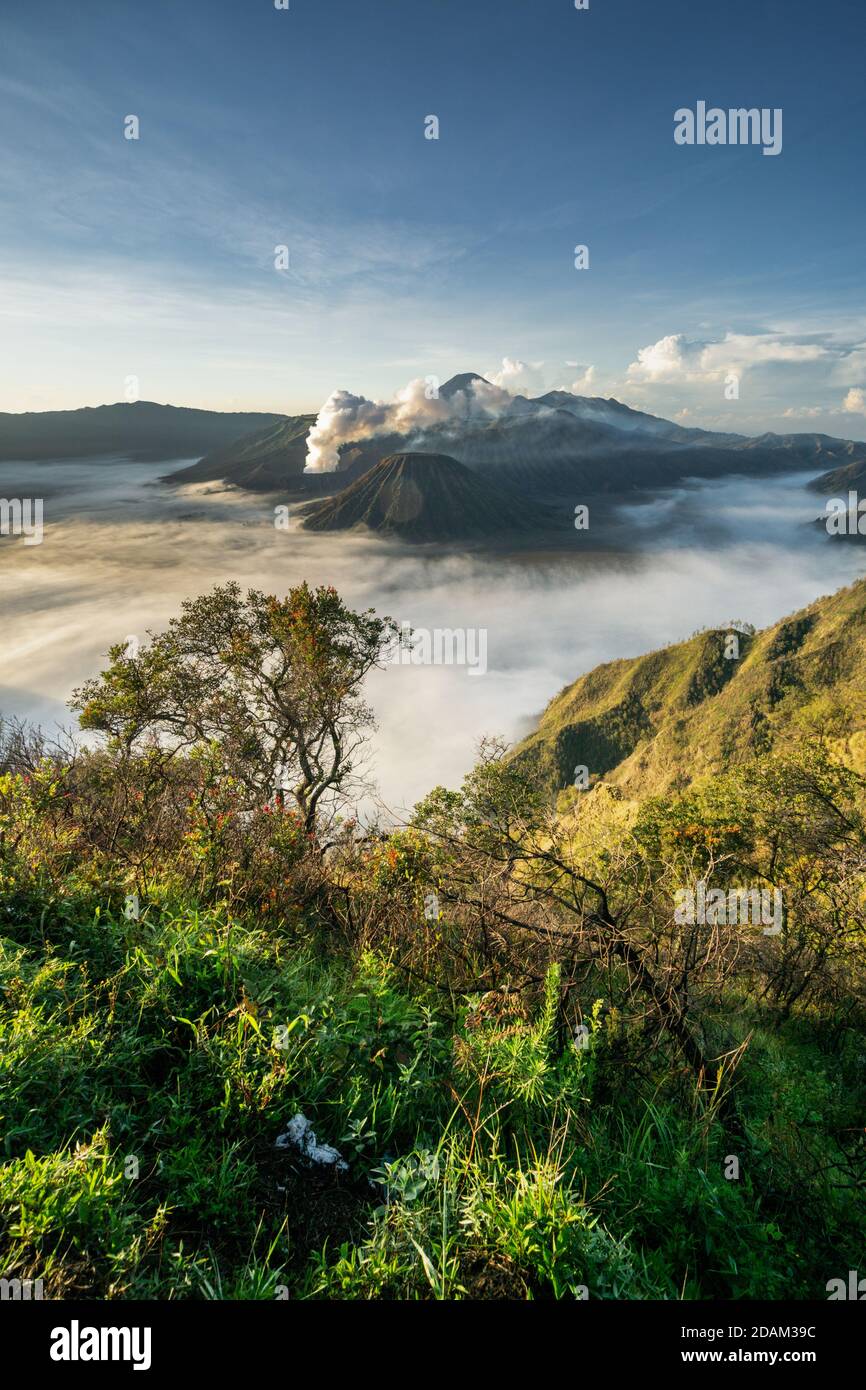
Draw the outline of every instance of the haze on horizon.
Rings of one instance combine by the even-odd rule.
[[[742,0],[712,10],[673,0],[661,10],[632,0],[579,12],[566,0],[408,5],[402,0],[240,6],[224,0],[139,5],[93,0],[81,11],[57,1],[6,0],[0,71],[3,329],[0,360],[0,410],[47,410],[139,398],[214,408],[316,412],[336,387],[388,400],[410,380],[474,369],[511,390],[537,394],[555,386],[617,399],[686,424],[752,433],[803,429],[866,438],[866,308],[862,303],[860,17],[857,6],[837,6],[817,45],[811,35],[819,12],[804,0],[755,7]],[[682,148],[673,141],[673,111],[701,98],[721,104],[784,109],[785,149],[770,161],[751,148]],[[724,380],[732,370],[740,380],[739,400],[724,399]],[[589,247],[589,269],[574,269],[577,244]],[[425,119],[436,114],[440,138],[425,139]],[[123,138],[128,116],[139,119],[139,139]]]

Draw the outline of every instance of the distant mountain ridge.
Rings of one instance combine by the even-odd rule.
[[[494,485],[506,487],[543,505],[557,497],[581,498],[602,494],[623,495],[672,486],[689,476],[710,478],[738,472],[754,475],[862,464],[866,470],[866,444],[814,434],[748,436],[686,427],[632,408],[612,398],[578,396],[566,390],[552,390],[534,399],[516,394],[496,418],[481,418],[469,408],[445,423],[400,435],[391,433],[341,444],[338,472],[330,475],[305,473],[306,435],[316,418],[312,415],[292,416],[214,451],[190,467],[172,475],[171,482],[219,481],[250,490],[282,492],[288,499],[335,494],[345,484],[390,455],[401,452],[441,453],[458,460]],[[439,387],[439,396],[451,402],[478,383],[492,384],[478,372],[458,373]]]
[[[61,411],[12,413],[0,413],[0,461],[62,459],[118,454],[142,461],[158,461],[192,456],[228,444],[266,426],[271,427],[284,417],[260,412],[219,412],[140,401]]]
[[[307,438],[317,416],[209,412],[142,402],[66,412],[0,416],[0,459],[69,458],[113,453],[148,461],[201,455],[196,462],[166,476],[170,484],[213,482],[302,502],[332,497],[385,459],[396,454],[438,454],[459,462],[508,499],[518,495],[550,519],[590,498],[607,499],[597,518],[638,494],[656,494],[689,478],[711,479],[739,473],[753,477],[800,471],[820,474],[809,485],[827,495],[866,484],[866,443],[814,433],[745,435],[688,428],[610,399],[579,396],[557,389],[534,398],[515,395],[490,416],[474,408],[470,396],[476,384],[492,385],[476,372],[462,372],[442,384],[438,394],[454,406],[446,422],[344,442],[338,448],[338,466],[334,472],[306,472]],[[460,410],[461,392],[466,396],[466,410]]]
[[[612,398],[580,397],[559,389],[535,398],[515,397],[506,413],[491,421],[467,420],[457,434],[449,424],[425,431],[421,447],[442,447],[476,471],[533,495],[628,493],[671,486],[688,477],[716,478],[738,472],[751,475],[827,469],[837,465],[861,464],[866,471],[866,443],[807,433],[779,435],[770,432],[758,437],[688,428],[632,408]],[[470,382],[477,374],[465,373],[442,386],[440,394],[449,394],[454,382]]]

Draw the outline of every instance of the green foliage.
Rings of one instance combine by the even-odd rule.
[[[283,600],[251,589],[244,597],[237,583],[228,583],[182,605],[182,613],[138,652],[129,654],[121,643],[111,648],[109,668],[75,692],[73,703],[83,728],[105,733],[115,751],[151,755],[160,766],[171,752],[193,752],[209,758],[247,790],[244,807],[259,805],[278,789],[294,798],[308,832],[315,830],[322,799],[338,796],[352,770],[352,757],[359,745],[359,731],[372,724],[372,713],[359,694],[360,684],[393,638],[394,625],[371,612],[356,613],[344,604],[333,586],[296,585]]]
[[[1,1265],[12,1277],[43,1277],[53,1295],[273,1298],[285,1287],[296,1297],[581,1297],[715,1297],[819,1296],[828,1275],[854,1260],[865,1231],[853,1184],[830,1182],[824,1169],[839,1158],[834,1136],[856,1119],[866,1082],[855,1048],[840,1061],[801,1025],[758,1033],[740,1073],[746,1135],[729,1136],[720,1120],[685,1112],[672,1079],[649,1100],[639,1081],[623,1086],[620,1056],[609,1048],[600,1003],[590,1010],[589,1044],[555,1052],[558,971],[550,970],[534,1011],[493,997],[470,999],[453,1014],[437,999],[407,992],[393,966],[375,956],[325,962],[299,942],[287,947],[254,925],[188,909],[161,912],[144,924],[102,914],[69,920],[71,935],[43,941],[25,924],[7,926],[0,956],[0,1091],[5,1149],[0,1171]],[[347,1177],[321,1176],[273,1145],[288,1118],[300,1109],[351,1163]],[[724,1178],[724,1157],[740,1154],[741,1180]]]
[[[349,820],[319,842],[309,818],[316,779],[295,808],[259,793],[280,732],[252,735],[244,711],[265,670],[290,657],[292,698],[312,728],[324,701],[364,723],[356,683],[386,635],[369,615],[351,615],[331,590],[295,589],[284,605],[229,587],[197,603],[134,663],[119,653],[86,698],[86,719],[114,735],[114,746],[67,761],[42,755],[0,774],[0,1265],[5,1278],[43,1279],[48,1296],[125,1298],[702,1299],[823,1298],[828,1279],[858,1266],[866,1243],[864,1113],[866,1102],[866,778],[850,761],[837,710],[810,703],[811,732],[770,753],[638,801],[607,785],[562,801],[558,816],[526,765],[491,742],[459,791],[433,790],[406,829],[365,835]],[[718,646],[713,633],[684,646],[586,676],[579,695],[615,712],[608,736],[636,729],[667,680],[681,732],[696,711],[729,700],[744,671],[721,683],[703,666]],[[781,934],[678,922],[673,894],[702,876],[722,886],[779,886],[786,906]],[[815,619],[749,639],[747,663],[790,662],[833,628],[834,612],[817,605]],[[281,1135],[300,1114],[347,1167],[317,1165]],[[197,727],[186,750],[150,737],[172,711]]]

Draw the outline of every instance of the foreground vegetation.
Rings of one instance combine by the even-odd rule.
[[[604,785],[551,806],[503,749],[487,744],[461,791],[435,790],[405,827],[361,830],[339,805],[368,714],[357,691],[390,632],[369,615],[351,615],[330,590],[243,601],[229,586],[198,608],[134,659],[115,650],[108,672],[79,695],[83,721],[108,736],[92,751],[52,749],[26,730],[5,731],[0,784],[0,1274],[43,1281],[46,1298],[825,1298],[827,1282],[864,1263],[866,1020],[862,914],[866,876],[866,784],[823,737],[801,738],[677,796],[631,801]],[[723,887],[758,884],[783,891],[784,928],[776,937],[751,924],[679,922],[676,891],[699,880]],[[280,1136],[299,1113],[346,1164],[317,1164]],[[278,744],[281,786],[274,788],[272,753]]]

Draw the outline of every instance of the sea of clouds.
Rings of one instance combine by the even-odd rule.
[[[581,533],[575,532],[573,554],[531,560],[421,551],[367,536],[305,533],[293,519],[287,531],[274,527],[274,499],[203,485],[176,490],[157,481],[174,466],[104,461],[0,466],[0,496],[44,497],[45,531],[42,545],[25,547],[21,538],[0,538],[3,637],[0,661],[0,714],[22,716],[51,727],[75,722],[65,704],[74,686],[100,669],[110,644],[163,627],[184,599],[227,580],[281,594],[298,580],[334,584],[352,606],[376,609],[416,628],[486,629],[487,673],[474,679],[460,666],[391,665],[371,676],[368,692],[378,718],[370,767],[383,803],[399,813],[438,783],[456,785],[471,765],[479,737],[493,733],[519,739],[554,693],[599,662],[638,653],[688,636],[697,628],[743,618],[761,627],[860,576],[866,557],[858,547],[834,542],[809,524],[823,504],[804,490],[804,477],[686,483],[651,502],[620,509],[615,551],[581,551]]]

